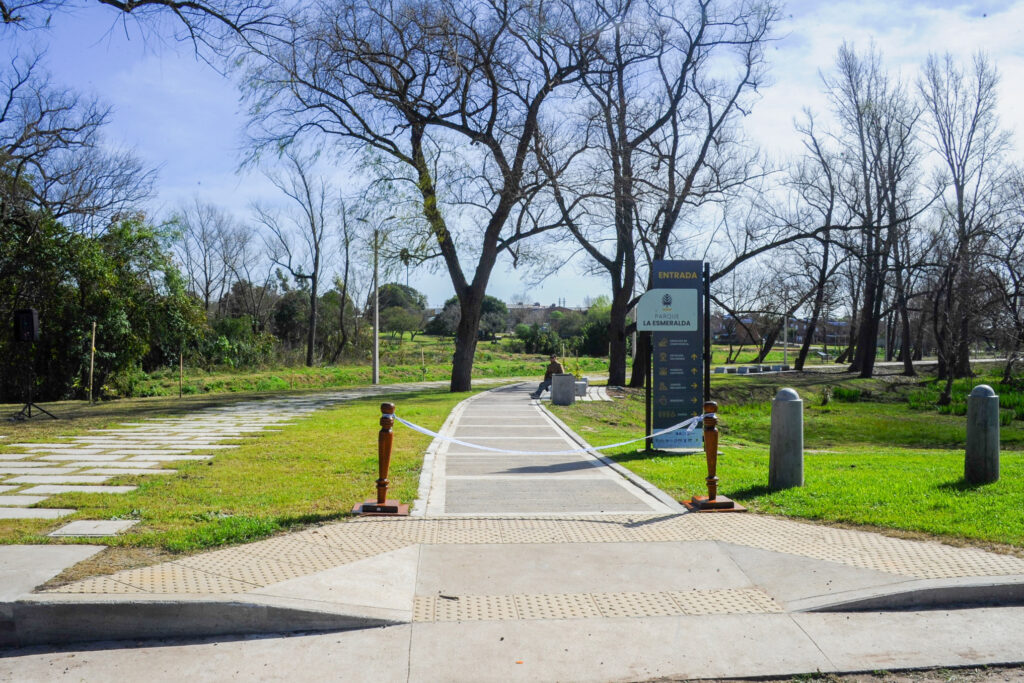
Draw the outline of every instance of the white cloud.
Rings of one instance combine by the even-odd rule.
[[[780,40],[769,49],[773,83],[748,119],[748,131],[765,149],[779,155],[799,150],[799,140],[792,128],[792,121],[806,105],[826,119],[827,102],[821,91],[820,73],[832,69],[837,50],[845,40],[864,50],[873,42],[882,53],[885,66],[911,86],[928,54],[949,52],[959,59],[968,60],[980,49],[993,58],[1001,73],[1000,108],[1002,125],[1024,135],[1020,112],[1024,110],[1024,95],[1019,86],[1024,77],[1024,3],[989,2],[940,6],[931,2],[909,3],[871,1],[867,2],[797,3],[789,7],[779,27]]]

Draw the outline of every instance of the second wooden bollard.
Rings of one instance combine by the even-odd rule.
[[[717,474],[719,435],[717,427],[718,421],[717,414],[718,404],[713,401],[708,401],[703,404],[703,436],[708,475],[706,481],[708,496],[694,496],[688,501],[683,501],[683,505],[690,511],[701,512],[743,512],[746,508],[737,504],[729,498],[718,494],[718,486],[719,480]]]

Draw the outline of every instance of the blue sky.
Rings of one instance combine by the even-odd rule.
[[[55,81],[98,96],[114,108],[107,136],[113,143],[133,148],[145,164],[159,168],[158,194],[149,211],[157,219],[195,196],[216,203],[246,219],[252,201],[273,195],[273,189],[259,172],[239,172],[243,118],[235,85],[196,57],[190,45],[153,37],[162,33],[158,26],[143,35],[133,22],[121,23],[115,10],[99,6],[55,16],[49,30],[12,34],[20,46],[33,45],[47,50],[46,64]],[[750,135],[769,153],[782,158],[799,148],[791,123],[803,105],[825,112],[818,71],[829,68],[843,39],[865,48],[872,40],[883,53],[889,69],[910,82],[929,51],[945,52],[968,59],[973,51],[984,48],[994,58],[1002,75],[1000,108],[1003,125],[1024,135],[1024,2],[837,2],[804,1],[787,4],[778,31],[779,39],[769,48],[772,86],[762,89],[762,99],[744,123]],[[569,264],[564,273],[530,289],[530,299],[548,304],[564,297],[570,306],[607,291],[604,278],[584,277],[580,268]],[[412,272],[409,283],[425,292],[431,305],[438,305],[453,294],[446,275]],[[493,276],[489,292],[508,301],[528,288],[517,273],[500,264]]]

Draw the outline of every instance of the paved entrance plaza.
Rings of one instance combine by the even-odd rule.
[[[529,397],[532,384],[487,391],[457,406],[441,431],[444,436],[497,449],[484,452],[437,438],[429,449],[413,516],[403,519],[366,518],[338,523],[37,592],[32,588],[99,547],[0,548],[0,577],[6,581],[0,635],[8,643],[77,639],[193,638],[189,640],[32,647],[8,651],[0,661],[0,680],[51,680],[57,670],[84,680],[145,676],[146,680],[221,679],[426,681],[607,680],[732,677],[1024,662],[1024,560],[1011,556],[749,514],[690,514],[664,493],[586,449],[586,444]],[[232,427],[266,428],[333,402],[334,398],[247,403],[232,414]],[[132,430],[110,434],[109,452],[150,448],[126,446]],[[212,410],[195,416],[213,445]]]

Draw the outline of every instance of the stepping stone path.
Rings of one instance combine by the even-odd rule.
[[[47,535],[51,537],[103,537],[115,535],[137,524],[135,520],[116,520],[102,521],[80,520],[69,523]]]
[[[238,441],[275,431],[315,411],[357,398],[420,391],[426,388],[448,386],[445,382],[388,385],[349,391],[241,402],[226,406],[202,409],[185,416],[123,423],[116,428],[91,430],[83,435],[64,437],[53,443],[11,443],[5,440],[0,447],[0,519],[53,519],[71,514],[76,510],[33,507],[60,493],[73,492],[119,494],[135,490],[137,486],[107,485],[107,480],[120,475],[174,475],[173,463],[211,459],[220,452],[239,447],[237,443],[222,443],[227,440]]]

